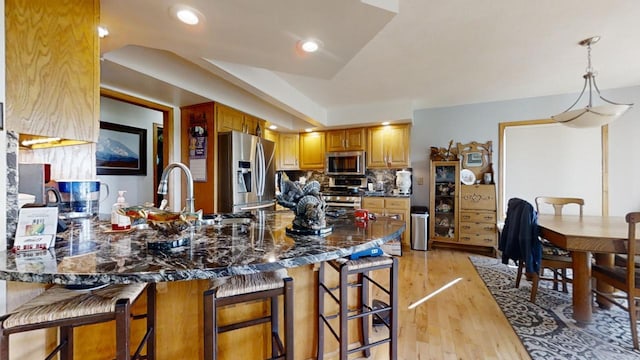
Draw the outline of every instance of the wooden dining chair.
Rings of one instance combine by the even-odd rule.
[[[535,302],[539,280],[549,281],[553,281],[553,289],[557,291],[562,283],[562,292],[568,292],[567,283],[572,281],[567,275],[567,269],[572,268],[572,260],[570,252],[555,246],[545,239],[541,239],[542,243],[542,256],[540,270],[540,274],[532,274],[532,285],[530,301]],[[557,197],[540,196],[535,198],[536,210],[538,214],[552,207],[554,216],[561,216],[566,205],[575,204],[579,207],[579,216],[583,215],[584,200],[581,198]],[[518,268],[518,272],[516,284],[518,288],[524,267],[521,263]],[[553,277],[547,277],[544,275],[545,269],[549,269],[553,273]]]
[[[594,264],[592,268],[592,277],[599,282],[605,283],[625,293],[616,292],[612,293],[599,291],[593,286],[593,292],[600,296],[604,300],[629,312],[630,323],[633,345],[634,349],[639,350],[637,322],[639,314],[638,304],[640,301],[640,265],[635,261],[626,261],[621,267],[615,264],[611,266]],[[631,212],[626,215],[626,221],[628,224],[628,239],[624,241],[626,250],[623,254],[628,258],[634,258],[637,253],[636,230],[637,223],[640,222],[640,212]]]

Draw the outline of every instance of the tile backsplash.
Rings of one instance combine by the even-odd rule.
[[[374,184],[374,189],[378,181],[382,181],[383,190],[385,193],[389,193],[396,188],[396,171],[400,170],[402,169],[371,169],[366,171],[365,176],[367,178],[367,182]],[[306,180],[306,181],[317,180],[323,188],[329,185],[329,176],[325,175],[323,171],[305,170],[287,170],[278,172],[282,173],[286,173],[290,180],[297,181],[303,176]],[[401,170],[413,170],[410,168],[405,168]]]

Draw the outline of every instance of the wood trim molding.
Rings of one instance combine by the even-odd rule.
[[[100,88],[100,96],[102,96],[129,103],[135,105],[163,112],[163,134],[166,146],[163,151],[163,156],[167,161],[167,163],[175,161],[173,154],[174,140],[172,136],[174,125],[174,109],[171,107],[136,97],[110,89]]]
[[[513,126],[526,126],[556,123],[551,119],[539,119],[533,120],[519,121],[499,123],[499,159],[498,204],[499,208],[498,215],[499,220],[504,220],[505,215],[504,210],[505,203],[504,172],[504,137],[506,128]],[[609,212],[609,192],[608,190],[609,184],[608,180],[609,156],[608,126],[606,125],[601,128],[601,151],[602,157],[601,161],[602,171],[602,205],[601,212],[603,216],[608,216]]]
[[[162,112],[163,116],[163,137],[164,141],[163,154],[164,163],[162,167],[164,168],[169,163],[176,161],[175,156],[173,156],[175,142],[173,137],[174,131],[174,108],[170,106],[164,105],[113,90],[104,88],[100,88],[100,96],[102,96],[134,105]],[[173,193],[174,191],[171,181],[169,184],[169,193]]]

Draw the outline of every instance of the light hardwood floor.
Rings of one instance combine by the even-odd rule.
[[[530,359],[529,355],[474,268],[468,258],[470,254],[463,252],[439,249],[425,252],[404,250],[400,261],[400,271],[399,348],[398,359],[414,360],[433,359]],[[463,278],[458,282],[412,310],[408,310],[408,306],[457,278]],[[370,359],[381,360],[388,360],[387,347],[378,346],[373,352]],[[377,326],[373,332],[383,332]]]

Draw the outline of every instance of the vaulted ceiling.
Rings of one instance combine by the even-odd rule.
[[[536,1],[484,0],[189,0],[181,2],[200,11],[205,17],[196,27],[182,24],[171,15],[171,8],[182,0],[107,0],[101,2],[101,23],[109,29],[110,35],[101,41],[103,85],[180,105],[212,100],[231,104],[239,98],[250,96],[257,100],[244,111],[257,112],[283,127],[294,130],[308,126],[331,127],[388,120],[408,120],[417,109],[579,92],[587,63],[586,49],[578,45],[579,40],[596,35],[603,37],[592,49],[593,66],[599,71],[598,84],[602,89],[640,85],[640,49],[640,0],[540,0]],[[320,51],[305,55],[296,49],[296,42],[310,36],[321,41]],[[259,103],[268,103],[278,111],[261,114]]]

